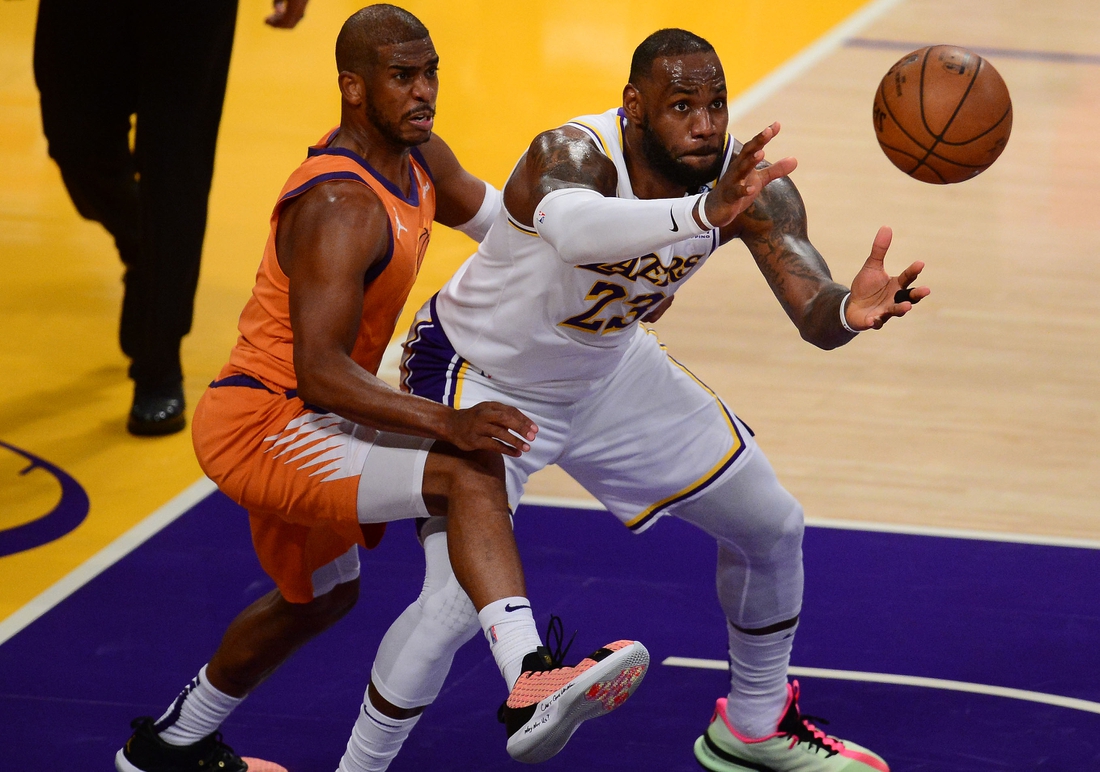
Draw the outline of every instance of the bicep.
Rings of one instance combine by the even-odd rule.
[[[504,193],[504,203],[509,212],[520,222],[532,226],[535,211],[540,201],[553,191],[568,188],[584,188],[593,190],[607,197],[616,196],[617,172],[613,164],[581,130],[564,127],[541,134],[534,140],[507,184]]]
[[[452,227],[464,224],[476,215],[484,199],[486,191],[485,183],[479,178],[463,168],[454,153],[442,139],[433,135],[432,139],[422,147],[421,151],[431,171],[436,190],[436,207],[435,220],[444,225]]]
[[[289,279],[290,318],[293,336],[296,367],[319,357],[338,353],[349,354],[354,344],[361,319],[364,281],[368,270],[386,254],[389,244],[389,226],[385,210],[375,194],[357,182],[320,186],[306,194],[280,217],[279,236],[280,263]]]

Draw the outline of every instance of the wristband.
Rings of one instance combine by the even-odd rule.
[[[715,227],[708,219],[705,213],[705,204],[710,191],[707,191],[699,196],[696,206],[699,220],[703,225],[706,230],[713,230]]]
[[[478,242],[483,240],[494,221],[502,206],[502,193],[489,183],[485,182],[485,194],[480,208],[470,220],[460,225],[455,226],[455,229],[463,233]]]
[[[850,333],[854,334],[858,334],[860,331],[853,328],[847,323],[846,316],[846,307],[851,295],[850,290],[844,297],[840,305],[840,322],[844,329]]]

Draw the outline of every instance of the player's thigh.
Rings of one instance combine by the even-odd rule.
[[[530,475],[557,460],[566,437],[570,412],[574,409],[571,403],[561,402],[494,381],[483,374],[459,356],[441,326],[432,314],[432,304],[430,300],[418,311],[406,343],[401,365],[403,389],[411,393],[459,409],[466,409],[485,401],[494,401],[517,408],[538,426],[538,432],[530,450],[518,458],[504,458],[509,506],[514,510]]]
[[[703,491],[739,461],[754,445],[750,432],[710,389],[664,351],[654,335],[640,333],[614,373],[581,406],[571,423],[569,444],[558,463],[632,529],[642,529],[672,506]]]
[[[538,428],[535,439],[530,442],[530,450],[517,457],[504,457],[505,475],[509,507],[514,511],[519,502],[528,479],[535,472],[557,461],[568,436],[568,412],[572,406],[547,401],[495,383],[477,371],[469,368],[459,377],[453,403],[456,408],[465,409],[489,400],[512,406],[519,410],[534,422]]]

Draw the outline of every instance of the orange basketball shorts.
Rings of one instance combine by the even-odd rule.
[[[335,587],[335,583],[358,577],[357,545],[370,549],[377,545],[385,531],[385,521],[411,517],[428,517],[421,493],[424,467],[430,440],[380,432],[306,405],[292,393],[275,393],[253,378],[237,374],[214,381],[197,404],[192,423],[193,441],[200,467],[219,489],[248,511],[253,544],[261,564],[288,602],[305,603]]]

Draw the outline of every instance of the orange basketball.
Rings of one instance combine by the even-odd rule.
[[[895,63],[882,79],[874,100],[873,117],[878,142],[888,159],[903,172],[920,181],[937,184],[957,183],[972,178],[986,169],[998,158],[1008,141],[1012,124],[1012,107],[1008,89],[1000,75],[987,60],[969,50],[949,45],[937,45],[914,51]]]

